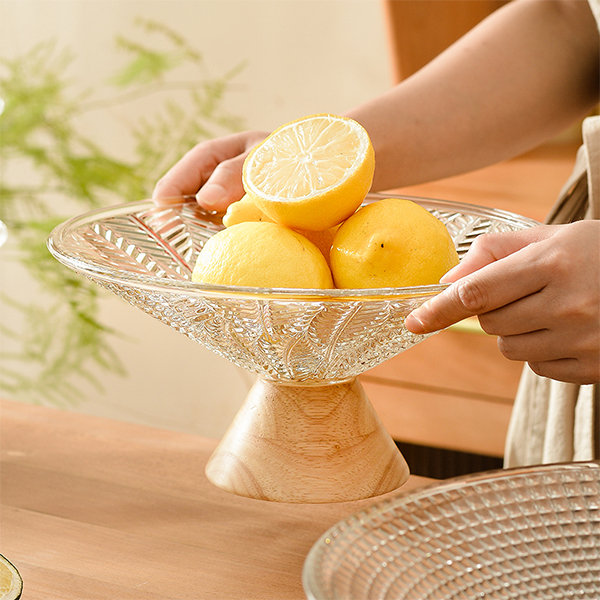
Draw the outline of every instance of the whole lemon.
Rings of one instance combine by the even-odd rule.
[[[427,210],[416,203],[406,199],[387,198],[362,207],[342,224],[334,237],[330,258],[330,263],[336,287],[341,288],[364,288],[401,287],[436,284],[447,271],[458,263],[458,256],[452,239],[444,224]]]
[[[239,223],[251,221],[266,221],[273,222],[273,220],[262,212],[248,195],[246,193],[241,199],[229,205],[225,214],[222,219],[222,223],[226,228]]]
[[[263,221],[274,222],[259,209],[251,198],[246,194],[240,200],[233,203],[229,206],[222,220],[223,225],[227,227],[243,222],[252,221]],[[330,251],[335,233],[339,226],[335,226],[321,231],[314,231],[298,229],[293,229],[313,243],[321,252],[329,265]]]
[[[298,233],[276,223],[261,221],[250,221],[233,225],[213,235],[205,244],[198,256],[192,275],[192,281],[199,283],[270,288],[314,288],[325,289],[333,287],[331,272],[323,255],[315,245]]]

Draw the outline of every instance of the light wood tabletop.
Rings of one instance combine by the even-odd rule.
[[[241,599],[280,600],[305,598],[301,581],[302,566],[309,549],[327,528],[375,500],[333,504],[282,504],[242,498],[224,492],[207,482],[203,468],[217,442],[202,437],[59,410],[3,400],[0,404],[1,487],[0,552],[18,567],[24,581],[23,600],[128,600]],[[432,481],[412,476],[402,490],[419,487]]]
[[[242,498],[225,493],[208,482],[204,474],[205,465],[217,442],[202,437],[6,401],[0,403],[0,500],[0,551],[19,568],[24,580],[23,600],[167,600],[304,599],[300,575],[307,552],[328,527],[374,501],[315,505],[280,504]],[[571,168],[576,149],[550,145],[523,157],[466,175],[404,189],[403,193],[472,202],[514,211],[542,220]],[[384,421],[389,431],[400,418],[404,429],[418,425],[398,403],[398,391],[394,381],[394,417]],[[428,435],[439,445],[441,433],[431,429],[431,407],[417,399],[425,408]],[[402,490],[423,486],[432,480],[412,476]],[[443,405],[466,421],[472,409],[460,411],[444,397]],[[379,402],[375,407],[385,418],[391,412]],[[429,362],[422,361],[429,377]],[[478,428],[486,421],[477,417]]]

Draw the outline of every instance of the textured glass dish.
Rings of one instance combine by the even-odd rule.
[[[418,491],[405,493],[378,503],[330,528],[312,548],[305,563],[303,578],[305,590],[310,600],[429,600],[472,599],[591,600],[600,598],[600,462],[592,462],[506,470],[459,478]]]
[[[201,285],[189,281],[198,253],[207,239],[222,228],[221,217],[201,210],[193,200],[158,209],[151,201],[140,201],[91,212],[65,222],[54,230],[48,242],[51,253],[65,265],[89,277],[129,302],[236,364],[271,381],[310,383],[340,381],[358,375],[419,342],[423,338],[404,329],[404,320],[409,312],[443,289],[444,285],[364,290],[287,290]],[[475,238],[482,233],[521,229],[536,225],[534,221],[507,212],[465,204],[412,198],[431,211],[446,224],[455,242],[459,255],[463,256]],[[385,196],[370,195],[366,202],[372,202]]]

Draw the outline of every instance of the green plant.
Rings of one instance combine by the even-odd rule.
[[[130,37],[118,36],[117,45],[128,56],[122,68],[105,84],[93,89],[80,90],[65,76],[74,56],[51,41],[37,45],[19,58],[0,61],[0,217],[8,226],[11,243],[2,249],[1,259],[15,261],[24,267],[40,290],[25,302],[7,280],[2,282],[0,305],[4,314],[14,315],[15,319],[2,319],[0,334],[5,340],[0,349],[0,390],[10,396],[35,402],[74,403],[81,397],[81,383],[86,381],[101,389],[100,372],[125,373],[123,365],[111,346],[111,338],[118,333],[99,321],[99,301],[102,289],[66,269],[51,257],[46,248],[46,240],[53,227],[67,217],[95,207],[148,197],[157,178],[191,146],[204,139],[242,128],[243,122],[223,109],[223,100],[241,64],[220,78],[209,77],[202,55],[174,31],[157,22],[139,19],[135,24],[143,44]],[[152,99],[152,112],[146,111],[127,124],[133,149],[129,158],[120,157],[114,149],[108,150],[85,134],[80,121],[94,113],[96,119],[111,119],[111,113],[136,101]],[[191,68],[196,75],[191,79],[175,80],[179,71]]]

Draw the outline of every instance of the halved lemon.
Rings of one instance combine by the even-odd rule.
[[[14,565],[3,556],[0,554],[0,600],[17,600],[21,597],[23,584],[22,578]]]
[[[297,229],[321,231],[337,225],[351,215],[359,207],[371,186],[375,167],[374,152],[370,139],[365,129],[354,120],[336,115],[321,114],[306,117],[284,125],[276,130],[248,154],[243,167],[243,182],[245,190],[259,209],[276,222]]]

